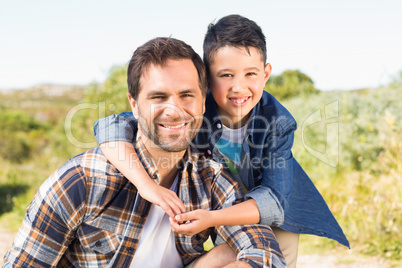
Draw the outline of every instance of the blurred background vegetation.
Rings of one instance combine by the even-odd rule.
[[[299,125],[295,138],[293,153],[313,180],[345,232],[351,244],[352,249],[362,254],[377,256],[389,260],[396,265],[402,264],[402,246],[402,123],[402,72],[396,75],[391,84],[377,88],[346,91],[320,91],[314,87],[312,79],[298,70],[289,70],[270,78],[265,89],[279,99],[293,114]],[[29,89],[0,92],[0,229],[14,232],[19,228],[27,206],[43,181],[69,158],[95,146],[92,127],[97,118],[130,110],[126,95],[126,66],[116,66],[110,69],[109,77],[101,84],[94,83],[85,87],[72,86],[40,85]],[[299,251],[313,253],[344,248],[331,240],[310,236],[302,236]],[[323,119],[307,125],[308,119],[317,114]],[[331,162],[312,154],[312,150],[321,155],[329,155]],[[331,133],[328,128],[329,123],[336,128]],[[332,106],[332,112],[327,108]]]

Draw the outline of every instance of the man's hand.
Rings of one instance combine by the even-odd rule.
[[[213,219],[211,211],[203,210],[204,209],[199,209],[175,216],[174,218],[170,218],[170,222],[172,229],[174,232],[189,236],[196,234],[210,227],[214,226]]]
[[[152,203],[160,207],[172,218],[182,213],[187,212],[184,205],[175,192],[157,184],[150,180],[140,186],[138,189],[139,193],[143,198]]]

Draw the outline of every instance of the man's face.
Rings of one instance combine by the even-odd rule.
[[[141,134],[143,139],[147,138],[152,146],[154,145],[168,152],[180,152],[186,150],[197,133],[201,125],[204,111],[204,101],[199,84],[199,80],[197,71],[191,60],[185,59],[181,60],[168,60],[164,66],[155,65],[151,64],[141,77],[141,88],[136,102],[129,95],[129,99],[133,110],[133,114],[139,119],[139,134]]]
[[[271,64],[264,65],[261,55],[257,49],[253,47],[249,47],[249,52],[244,48],[239,48],[231,46],[226,46],[221,48],[215,53],[213,61],[210,67],[211,90],[214,98],[217,104],[219,113],[223,122],[227,127],[232,128],[242,126],[246,123],[251,111],[260,100],[262,96],[264,87],[270,75],[271,69]]]

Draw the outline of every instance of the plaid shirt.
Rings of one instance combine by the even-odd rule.
[[[40,188],[28,208],[24,219],[13,245],[4,258],[5,267],[129,267],[137,248],[140,235],[148,214],[151,204],[139,195],[136,188],[104,157],[99,146],[71,159],[50,176]],[[284,260],[271,229],[262,225],[245,225],[243,226],[221,226],[205,230],[193,236],[176,235],[176,245],[185,265],[204,253],[203,244],[214,230],[235,250],[238,260],[245,260],[253,267],[284,267]],[[188,149],[182,163],[178,194],[186,207],[187,211],[198,209],[216,210],[242,201],[242,194],[237,185],[223,170],[218,164],[202,157]],[[138,139],[136,145],[138,156],[150,176],[159,183],[160,176],[155,165],[140,139]]]

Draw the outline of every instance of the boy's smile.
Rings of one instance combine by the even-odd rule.
[[[249,52],[243,47],[238,48],[231,46],[226,46],[221,48],[215,53],[210,66],[210,76],[212,88],[211,88],[213,96],[217,104],[219,113],[224,125],[230,128],[238,128],[242,126],[246,123],[250,113],[254,106],[258,103],[261,98],[265,84],[269,77],[271,72],[271,66],[269,63],[264,66],[261,54],[255,47],[248,47]]]

